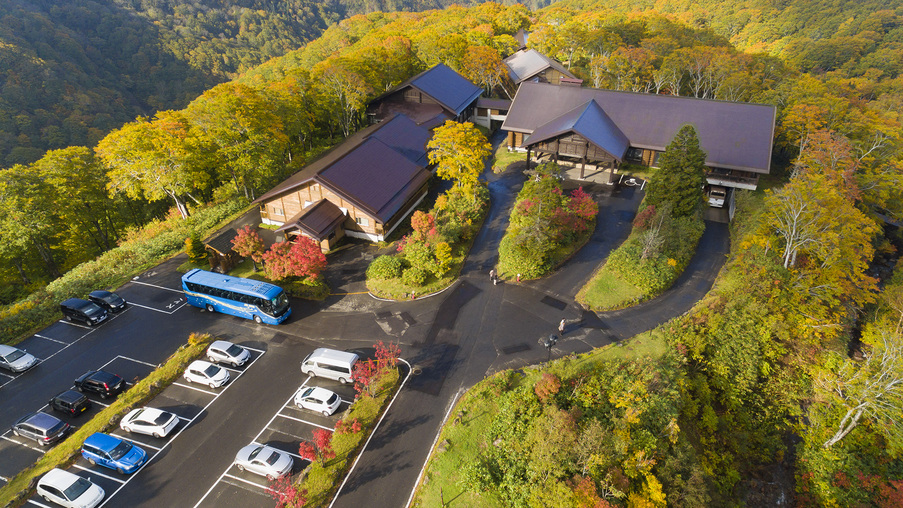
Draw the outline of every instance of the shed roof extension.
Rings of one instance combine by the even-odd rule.
[[[591,101],[596,101],[608,117],[627,138],[631,147],[663,151],[683,125],[690,124],[696,129],[701,147],[707,154],[706,164],[713,167],[742,170],[763,174],[769,173],[774,132],[776,109],[770,105],[733,102],[554,85],[546,83],[524,82],[519,88],[502,128],[509,131],[529,134],[565,113]]]
[[[344,221],[345,215],[341,209],[326,199],[323,199],[302,210],[297,214],[288,220],[279,228],[275,231],[280,232],[288,230],[299,229],[304,233],[317,241],[321,241],[327,238],[329,234],[335,231],[336,227]]]
[[[559,62],[533,49],[521,49],[503,60],[509,71],[509,75],[514,83],[518,84],[533,77],[539,73],[549,68],[552,68],[571,78],[577,78]]]
[[[619,161],[621,161],[630,144],[628,139],[608,116],[595,100],[591,100],[536,128],[524,141],[524,145],[533,145],[559,136],[571,132],[578,134],[609,154]]]

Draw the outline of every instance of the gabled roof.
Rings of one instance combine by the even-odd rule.
[[[594,99],[589,101],[538,127],[523,141],[524,145],[533,145],[569,132],[577,133],[621,162],[630,144],[628,139],[608,116]]]
[[[229,228],[205,243],[205,245],[211,248],[220,254],[224,255],[232,252],[233,248],[232,240],[237,237],[237,233],[235,229]]]
[[[307,207],[285,222],[286,223],[275,231],[280,232],[297,228],[307,235],[320,242],[336,229],[336,227],[344,221],[346,216],[341,209],[331,202],[325,199],[321,200]]]
[[[558,62],[533,49],[521,49],[503,60],[509,71],[509,75],[514,83],[518,84],[533,77],[537,74],[549,68],[553,68],[568,77],[573,78],[577,77]]]
[[[454,112],[456,116],[460,114],[475,100],[481,95],[482,89],[465,78],[446,65],[440,63],[397,86],[374,101],[378,101],[408,87],[414,87],[435,100],[446,109]]]
[[[427,158],[426,145],[431,135],[428,129],[417,125],[403,115],[395,115],[390,119],[362,130],[348,137],[344,142],[323,154],[296,173],[256,199],[253,203],[264,203],[314,181],[319,182],[373,216],[381,219],[385,209],[391,209],[393,200],[400,199],[402,205],[409,196],[403,193],[416,191],[429,174],[425,167]],[[412,181],[418,182],[417,186],[410,188]]]
[[[504,130],[529,134],[563,114],[594,99],[610,119],[627,138],[631,147],[663,151],[683,125],[690,124],[696,129],[701,147],[707,154],[706,165],[765,174],[769,173],[775,123],[776,108],[770,105],[722,101],[673,96],[616,91],[528,82],[524,82],[519,88],[503,125]]]

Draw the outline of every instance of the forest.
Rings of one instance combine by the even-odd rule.
[[[0,23],[4,68],[0,92],[0,142],[7,165],[0,172],[0,299],[7,305],[123,241],[154,218],[192,216],[211,202],[247,202],[362,125],[366,102],[439,61],[500,93],[501,58],[518,47],[513,35],[521,28],[530,32],[529,45],[563,62],[589,86],[771,104],[778,108],[772,176],[761,183],[771,191],[743,197],[733,233],[734,252],[719,286],[695,310],[664,329],[671,351],[661,363],[633,366],[666,397],[668,432],[640,442],[640,434],[622,434],[626,460],[643,451],[642,468],[610,463],[581,479],[561,478],[558,487],[606,489],[606,474],[620,479],[616,489],[627,497],[605,501],[640,506],[681,505],[679,493],[691,479],[694,493],[682,506],[701,500],[721,505],[747,499],[751,478],[761,478],[773,464],[790,462],[800,505],[900,504],[901,484],[899,391],[870,392],[867,379],[900,370],[900,275],[880,278],[868,270],[876,253],[895,259],[899,238],[884,232],[881,217],[903,219],[903,143],[901,139],[903,8],[884,2],[650,2],[639,7],[629,2],[563,0],[541,9],[492,3],[430,11],[357,14],[333,24],[316,39],[312,26],[323,26],[349,12],[276,1],[284,17],[177,2],[118,2],[86,8],[42,6]],[[494,479],[472,472],[473,485],[491,489]],[[529,496],[530,482],[518,477],[519,490],[500,494]],[[805,235],[787,224],[791,217],[806,218]],[[657,418],[641,421],[647,435],[663,420]],[[592,410],[579,423],[576,433],[589,431]],[[298,16],[321,25],[296,26]],[[620,424],[600,414],[598,424]],[[663,379],[677,387],[662,393]]]

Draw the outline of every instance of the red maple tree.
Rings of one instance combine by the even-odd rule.
[[[290,476],[283,476],[275,479],[266,490],[268,494],[277,501],[276,508],[289,507],[301,507],[307,503],[306,490],[296,486],[293,484]]]
[[[264,261],[265,245],[262,239],[253,227],[248,225],[243,228],[239,229],[236,237],[232,239],[233,250],[243,257],[250,257],[255,272],[258,271],[257,263]]]
[[[326,258],[319,246],[314,240],[302,236],[291,242],[279,242],[272,245],[270,250],[263,255],[267,277],[274,280],[280,280],[290,277],[316,279],[326,266]]]

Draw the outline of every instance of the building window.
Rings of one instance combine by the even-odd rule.
[[[284,216],[284,210],[281,208],[275,208],[274,206],[273,210],[273,214],[275,215]]]
[[[661,156],[663,152],[661,152],[655,151],[657,152],[652,152],[654,153],[653,158],[651,165],[651,167],[659,168],[659,161]]]
[[[368,218],[364,217],[355,217],[355,222],[359,225],[364,227],[369,226],[369,222]]]
[[[635,161],[642,161],[643,150],[639,148],[628,148],[624,158],[628,160]]]

